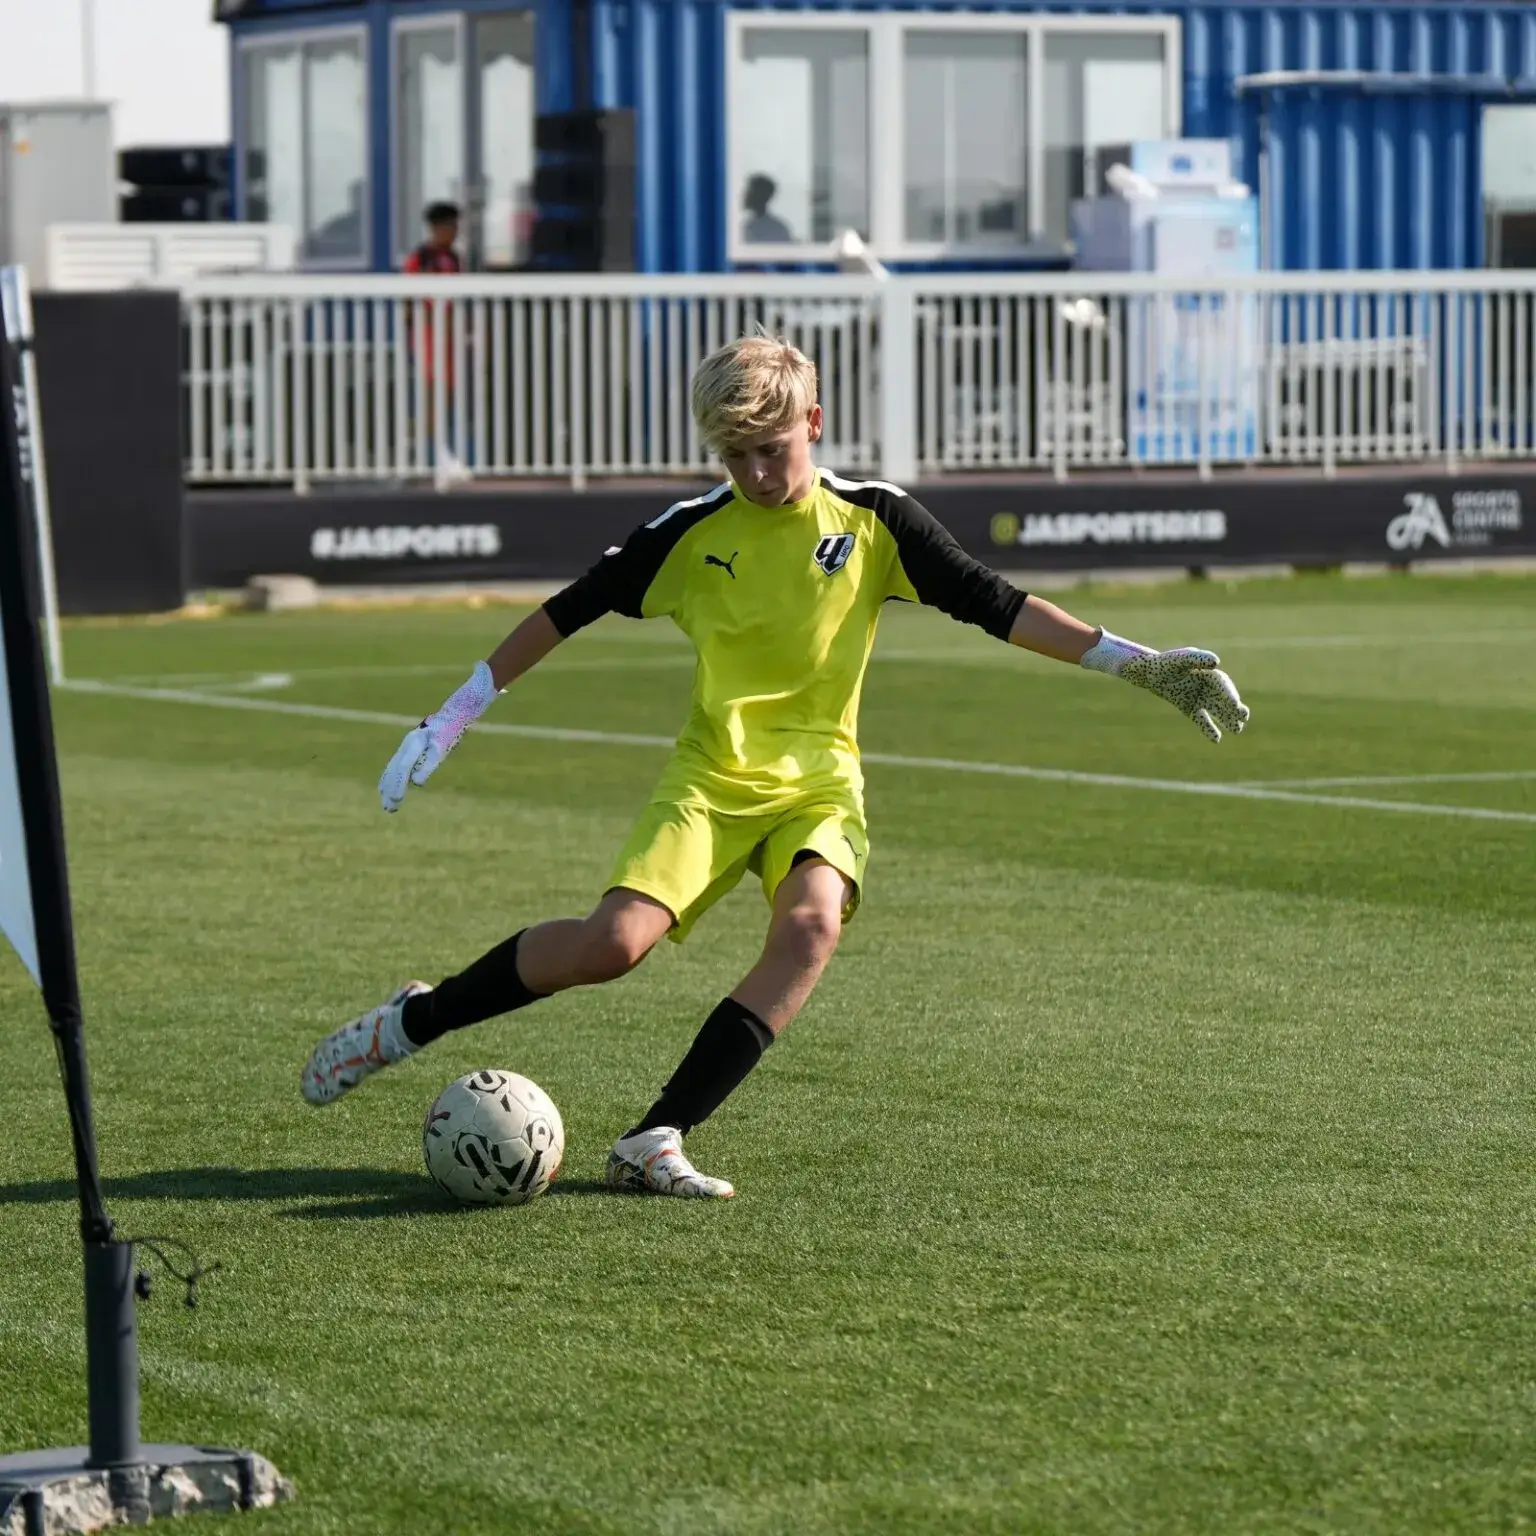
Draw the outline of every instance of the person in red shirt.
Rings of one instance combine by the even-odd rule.
[[[428,228],[428,238],[406,257],[403,270],[410,274],[433,273],[461,273],[463,265],[455,247],[459,235],[461,214],[458,206],[450,202],[434,202],[426,209],[424,217]]]
[[[456,247],[460,229],[461,210],[452,202],[440,201],[427,206],[424,217],[428,230],[428,238],[406,257],[403,267],[405,273],[413,275],[436,274],[456,275],[463,271],[463,264]],[[418,354],[428,435],[435,438],[441,435],[435,432],[435,347],[429,308],[420,318]],[[433,441],[437,480],[441,483],[462,476],[462,466],[457,456],[445,442]],[[450,313],[444,339],[443,383],[446,395],[453,387],[453,338]]]

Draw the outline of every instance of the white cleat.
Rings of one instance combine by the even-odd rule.
[[[426,983],[411,980],[384,1002],[319,1041],[300,1075],[303,1097],[315,1106],[331,1103],[375,1072],[414,1053],[415,1048],[406,1038],[400,1024],[404,1003],[409,997],[432,990]]]
[[[620,1138],[610,1153],[607,1166],[607,1182],[611,1187],[638,1192],[648,1192],[687,1198],[730,1198],[735,1191],[728,1181],[701,1174],[681,1151],[681,1136],[676,1129],[663,1127]]]

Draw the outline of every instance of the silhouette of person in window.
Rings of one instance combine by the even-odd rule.
[[[348,184],[348,209],[319,226],[309,237],[305,254],[312,259],[340,259],[360,257],[364,251],[364,183],[359,179]]]
[[[748,243],[791,243],[795,239],[789,227],[783,220],[768,212],[768,207],[777,191],[777,185],[771,177],[761,173],[755,173],[748,179],[742,203],[749,216],[743,222],[742,239]]]

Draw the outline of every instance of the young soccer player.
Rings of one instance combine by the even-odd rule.
[[[1007,643],[1131,682],[1174,704],[1213,741],[1242,730],[1250,714],[1212,652],[1189,649],[1159,652],[1091,626],[1011,584],[969,556],[917,501],[889,483],[848,481],[812,464],[823,422],[814,365],[793,346],[760,335],[731,343],[703,361],[692,380],[692,405],[701,434],[721,456],[730,479],[709,494],[668,507],[521,623],[436,713],[406,735],[378,784],[385,811],[397,811],[411,782],[422,786],[499,694],[576,631],[609,613],[674,619],[698,652],[691,713],[653,795],[618,857],[605,893],[588,915],[530,925],[434,988],[415,981],[318,1043],[301,1075],[304,1097],[322,1105],[446,1034],[570,988],[610,981],[632,970],[665,935],[680,943],[706,910],[749,872],[759,877],[772,911],[762,957],[711,1013],[655,1103],[613,1145],[606,1172],[612,1186],[689,1197],[730,1197],[732,1185],[695,1169],[682,1150],[683,1137],[721,1105],[805,1004],[862,897],[868,848],[855,716],[882,605],[888,598],[928,604]]]

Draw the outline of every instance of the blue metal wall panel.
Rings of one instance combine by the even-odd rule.
[[[1182,22],[1184,131],[1191,136],[1232,137],[1238,148],[1240,173],[1263,192],[1271,264],[1284,268],[1473,267],[1482,261],[1480,101],[1472,95],[1380,96],[1312,88],[1239,96],[1234,85],[1241,76],[1285,70],[1337,70],[1536,79],[1536,5],[1509,0],[1311,0],[1228,0],[1224,3],[1072,0],[629,0],[524,0],[536,9],[539,109],[553,112],[583,105],[634,107],[637,113],[639,262],[646,271],[708,271],[726,268],[725,17],[728,10],[941,10],[1177,16]],[[481,8],[510,0],[351,0],[373,27],[376,235],[387,236],[391,149],[388,115],[388,19],[401,14]],[[335,0],[263,0],[235,32],[336,21]],[[591,103],[576,100],[581,80],[573,15],[589,5]]]
[[[1225,3],[1059,3],[1055,0],[957,4],[950,0],[614,0],[591,0],[595,104],[635,107],[639,126],[641,264],[646,271],[724,269],[725,164],[724,19],[727,10],[945,10],[1177,16],[1183,24],[1184,131],[1191,136],[1231,137],[1237,144],[1242,175],[1264,190],[1272,264],[1287,269],[1467,267],[1481,263],[1480,101],[1471,95],[1373,96],[1328,89],[1239,96],[1234,85],[1241,76],[1283,70],[1346,70],[1454,76],[1536,77],[1536,6],[1505,0],[1417,1],[1388,4],[1230,0]],[[547,11],[572,0],[544,0]]]
[[[1267,252],[1273,265],[1288,269],[1460,268],[1481,265],[1481,100],[1474,95],[1380,96],[1313,87],[1239,98],[1233,84],[1241,76],[1287,69],[1516,78],[1536,73],[1536,7],[1522,4],[1230,4],[1184,9],[1186,132],[1236,139],[1243,175],[1264,191]]]

